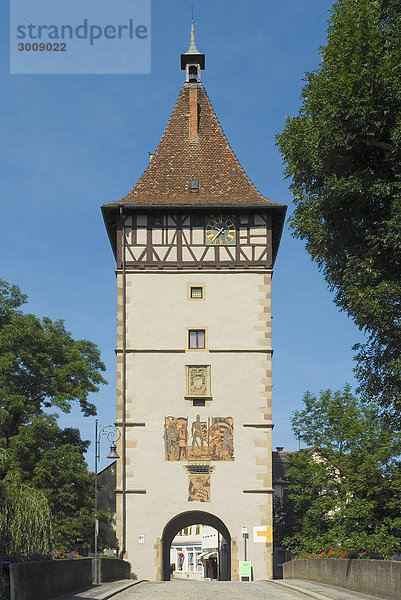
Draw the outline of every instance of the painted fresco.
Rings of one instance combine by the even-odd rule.
[[[208,418],[208,421],[200,421],[200,415],[196,415],[196,419],[191,424],[189,429],[188,424],[188,418],[180,417],[165,417],[164,432],[165,458],[170,461],[203,460],[212,461],[234,461],[234,421],[232,417],[216,417]]]
[[[206,421],[200,422],[200,415],[196,415],[196,420],[192,422],[191,427],[191,444],[188,450],[188,457],[191,459],[208,459],[209,455],[208,446],[208,425]]]
[[[232,417],[228,417],[224,418],[220,417],[214,417],[209,428],[209,442],[210,460],[234,460],[234,445],[233,441],[234,427],[234,422]]]
[[[198,474],[189,474],[188,501],[210,502],[210,475]]]
[[[164,432],[165,459],[169,461],[174,461],[187,460],[188,457],[187,452],[187,429],[188,419],[183,417],[176,418],[171,416],[165,417]]]

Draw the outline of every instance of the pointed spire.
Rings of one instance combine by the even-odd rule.
[[[204,70],[205,66],[205,55],[198,50],[196,46],[195,37],[195,29],[194,22],[192,19],[191,28],[191,33],[189,49],[183,54],[181,54],[181,68],[187,72],[186,81],[190,81],[189,73],[190,69],[192,71],[196,70],[197,74],[196,81],[200,82],[200,70]],[[194,81],[194,78],[191,78],[191,81]]]
[[[191,54],[189,55],[201,54],[197,48],[196,46],[195,37],[195,31],[194,22],[192,19],[191,30],[191,35],[189,48],[187,52],[185,53],[186,55]]]

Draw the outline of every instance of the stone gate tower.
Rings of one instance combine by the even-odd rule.
[[[272,578],[271,355],[271,279],[285,215],[285,207],[267,200],[252,184],[232,151],[201,82],[201,72],[205,66],[205,55],[197,50],[192,23],[190,48],[180,59],[186,78],[171,116],[158,147],[142,177],[126,197],[101,207],[117,264],[118,313],[117,326],[117,425],[121,431],[117,478],[117,532],[121,553],[128,558],[137,577],[151,579],[170,579],[169,548],[176,533],[190,524],[202,523],[219,529],[223,540],[219,558],[219,579],[239,580],[239,560],[244,560],[243,527],[247,528],[247,559],[252,563],[254,580]]]

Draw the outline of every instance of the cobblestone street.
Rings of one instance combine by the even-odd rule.
[[[286,590],[273,583],[255,582],[249,583],[245,582],[189,581],[173,581],[169,582],[145,582],[131,588],[117,595],[118,600],[306,600],[305,595],[291,590]]]

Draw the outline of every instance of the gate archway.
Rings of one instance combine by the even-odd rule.
[[[227,581],[231,580],[231,536],[226,526],[219,518],[212,514],[202,511],[190,511],[179,514],[168,522],[164,529],[162,539],[162,575],[163,581],[169,581],[171,576],[170,571],[170,548],[174,538],[178,532],[185,528],[196,524],[207,525],[212,527],[219,531],[223,539],[220,557],[220,568],[219,579]]]

